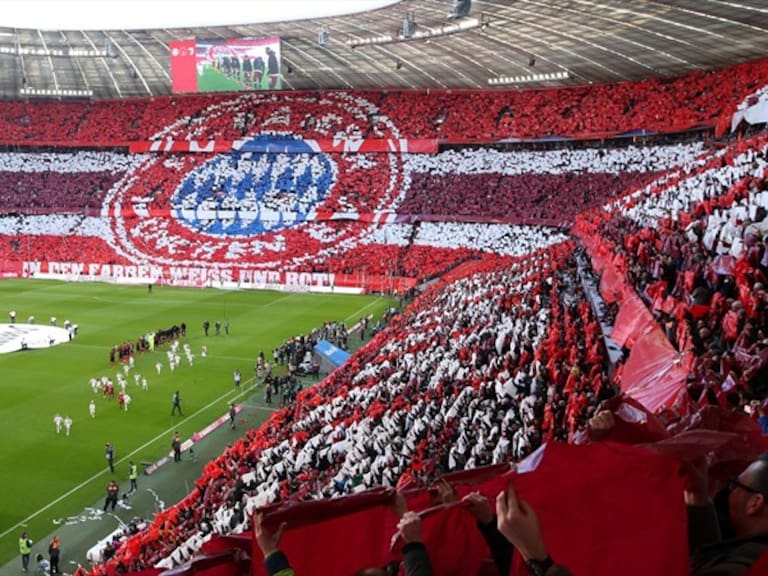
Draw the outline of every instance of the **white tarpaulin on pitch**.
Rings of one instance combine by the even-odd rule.
[[[70,338],[68,330],[58,327],[46,325],[26,324],[20,324],[0,324],[0,354],[20,351],[25,347],[28,349],[37,349],[44,348],[68,342]]]

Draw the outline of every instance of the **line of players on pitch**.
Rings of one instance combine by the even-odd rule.
[[[116,374],[117,385],[120,389],[117,398],[119,409],[127,412],[133,398],[127,391],[127,377],[135,366],[134,356],[130,356],[122,367],[122,374],[119,370]],[[114,399],[116,389],[112,380],[107,375],[100,378],[91,378],[88,383],[94,394],[103,393],[105,398]],[[69,436],[73,422],[70,416],[63,416],[59,413],[55,414],[53,421],[57,435],[64,430],[66,436]],[[167,353],[169,367],[172,373],[180,365],[181,359],[179,352],[179,341],[175,339]],[[134,385],[144,390],[149,390],[149,384],[147,378],[138,373],[133,372]],[[189,365],[193,367],[194,355],[189,344],[185,343],[182,347]],[[96,401],[91,400],[88,407],[90,418],[96,418]],[[154,365],[159,376],[162,372],[164,365],[160,360]],[[200,356],[204,358],[207,356],[207,346],[202,346]]]

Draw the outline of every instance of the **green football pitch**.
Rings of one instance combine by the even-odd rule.
[[[104,450],[106,441],[115,445],[115,460],[122,482],[127,461],[152,462],[168,452],[171,434],[178,429],[184,439],[226,413],[229,401],[238,399],[231,372],[238,368],[246,381],[252,377],[256,357],[261,350],[270,362],[272,349],[290,337],[303,334],[329,320],[344,321],[350,326],[369,313],[378,318],[393,301],[383,297],[330,294],[298,294],[261,291],[230,291],[157,287],[149,294],[146,286],[135,287],[28,280],[5,280],[0,282],[1,322],[7,321],[8,312],[15,309],[19,323],[34,315],[40,324],[55,315],[61,325],[66,318],[79,326],[78,336],[71,342],[49,348],[0,355],[0,565],[17,555],[18,533],[45,534],[51,532],[52,519],[76,514],[103,498],[105,481],[109,479]],[[134,371],[148,379],[148,391],[134,384],[133,373],[128,375],[128,392],[133,400],[127,413],[118,409],[117,403],[91,391],[90,377],[109,376],[114,382],[120,366],[109,366],[110,346],[133,340],[146,333],[185,322],[188,335],[180,342],[189,344],[195,357],[191,367],[181,351],[181,365],[171,373],[164,348],[137,356]],[[56,413],[73,418],[71,435],[56,434],[53,419]],[[180,391],[184,416],[171,416],[171,396],[176,389]],[[214,335],[214,321],[230,321],[230,334]],[[90,418],[88,406],[92,398],[97,403],[96,418]],[[211,324],[210,335],[205,337],[201,324],[207,319]],[[163,362],[162,374],[158,375],[154,364]],[[201,357],[202,346],[207,347],[207,357]]]

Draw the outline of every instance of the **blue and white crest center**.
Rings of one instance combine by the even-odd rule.
[[[241,152],[216,156],[197,169],[192,171],[184,178],[172,197],[172,215],[183,225],[195,231],[211,235],[234,237],[248,237],[268,232],[275,232],[301,224],[311,218],[327,197],[336,179],[336,166],[327,155],[315,153],[279,153]],[[292,140],[292,150],[296,149],[297,142]]]

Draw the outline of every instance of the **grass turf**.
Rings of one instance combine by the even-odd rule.
[[[254,360],[261,349],[271,362],[271,350],[289,337],[304,333],[328,320],[345,320],[349,326],[365,314],[379,315],[391,304],[391,300],[374,296],[281,293],[261,291],[236,292],[158,287],[149,295],[145,286],[136,287],[23,280],[0,281],[0,300],[5,308],[0,315],[16,309],[19,323],[34,315],[40,323],[55,315],[61,325],[66,318],[81,326],[75,341],[48,349],[0,355],[0,565],[18,554],[17,541],[22,528],[36,535],[50,532],[52,518],[74,514],[103,497],[105,483],[109,477],[103,446],[108,440],[115,445],[116,479],[126,483],[128,460],[151,461],[168,452],[172,433],[178,429],[184,439],[226,412],[228,401],[235,396],[231,372],[239,367],[245,380],[253,375]],[[116,368],[109,367],[109,347],[181,322],[187,323],[187,338],[196,359],[192,367],[182,355],[181,366],[172,374],[168,368],[164,349],[136,357],[136,372],[148,377],[148,392],[134,385],[132,374],[128,376],[128,391],[133,399],[128,412],[118,411],[117,402],[92,393],[88,379],[108,375],[115,381]],[[73,417],[72,436],[56,435],[52,418],[56,412]],[[184,417],[171,416],[171,395],[180,389]],[[213,322],[230,320],[230,335],[214,336]],[[98,406],[95,420],[88,416],[88,403],[93,398]],[[210,337],[203,336],[202,321],[211,321]],[[161,376],[156,373],[155,364],[159,359],[165,365]],[[207,359],[199,356],[203,344],[209,349]]]

